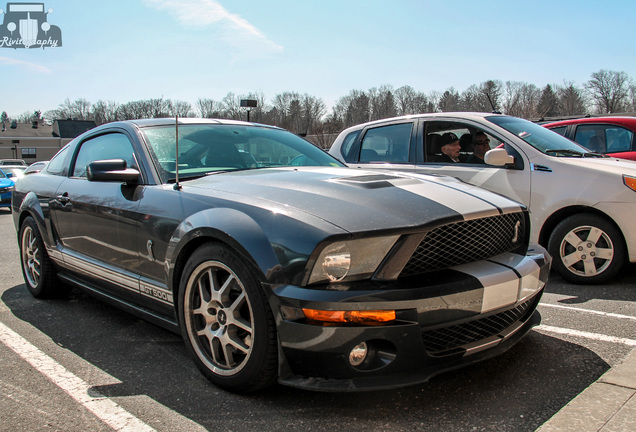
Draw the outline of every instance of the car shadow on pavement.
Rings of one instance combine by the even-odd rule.
[[[605,284],[593,285],[577,285],[571,284],[563,280],[558,274],[553,271],[550,275],[550,280],[547,287],[546,292],[566,296],[568,297],[558,301],[561,304],[580,304],[588,301],[597,299],[602,300],[621,301],[636,302],[636,263],[631,263],[626,265],[614,280]]]
[[[203,377],[188,356],[180,337],[75,290],[65,300],[39,300],[32,298],[23,284],[5,290],[2,301],[16,317],[34,326],[57,344],[119,380],[121,384],[93,387],[95,391],[109,397],[144,395],[210,430],[299,430],[326,431],[355,429],[364,430],[419,431],[460,430],[482,431],[491,430],[533,431],[610,368],[593,350],[532,331],[520,343],[499,357],[434,377],[427,383],[399,389],[359,393],[324,393],[305,391],[277,385],[265,390],[247,395],[232,394],[216,388]]]

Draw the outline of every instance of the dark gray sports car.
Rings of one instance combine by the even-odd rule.
[[[349,391],[385,388],[423,382],[438,373],[494,356],[508,349],[541,320],[536,308],[548,277],[550,258],[541,247],[528,247],[529,221],[526,209],[513,201],[449,178],[351,169],[299,137],[275,127],[230,121],[190,119],[158,119],[111,123],[86,132],[63,148],[42,171],[17,180],[12,205],[26,286],[36,298],[59,295],[71,286],[79,287],[126,310],[183,335],[186,346],[204,375],[219,386],[234,391],[251,391],[276,382],[314,390]]]

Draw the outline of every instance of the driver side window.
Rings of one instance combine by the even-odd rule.
[[[102,135],[88,140],[82,143],[77,156],[74,166],[73,177],[86,177],[86,171],[88,163],[98,160],[119,159],[123,159],[127,162],[127,167],[136,167],[133,147],[126,135],[118,133],[109,133],[111,134]]]
[[[471,125],[453,122],[430,122],[425,126],[424,143],[424,153],[425,163],[450,164],[469,164],[486,165],[484,158],[485,153],[501,144],[500,140],[488,133]]]

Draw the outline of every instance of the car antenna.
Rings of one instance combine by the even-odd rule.
[[[181,186],[179,182],[179,145],[178,122],[178,115],[175,115],[175,126],[176,148],[176,159],[175,161],[176,165],[175,174],[176,172],[175,184],[173,188],[175,190],[181,190]]]
[[[494,105],[488,92],[484,91],[484,93],[487,97],[492,109],[492,113],[495,114],[502,114],[500,111],[496,110],[495,106]]]

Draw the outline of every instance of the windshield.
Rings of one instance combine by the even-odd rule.
[[[486,119],[501,127],[517,136],[538,150],[549,155],[564,156],[591,156],[596,154],[568,139],[550,130],[529,121],[514,117],[504,116],[493,116]]]
[[[287,131],[267,127],[236,125],[202,124],[179,124],[179,153],[177,162],[174,126],[162,126],[143,128],[142,132],[152,152],[163,182],[175,181],[176,169],[178,163],[180,180],[221,172],[257,169],[269,167],[312,166],[345,166],[336,159],[307,141]]]
[[[16,167],[7,168],[9,167],[2,167],[1,169],[7,177],[11,177],[18,178],[22,176],[26,167],[22,168]]]

